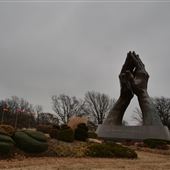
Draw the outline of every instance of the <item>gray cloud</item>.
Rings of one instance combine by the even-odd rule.
[[[170,96],[170,90],[169,92],[170,83],[168,76],[170,70],[169,66],[170,58],[169,59],[170,50],[169,46],[170,42],[170,24],[169,20],[170,16],[170,8],[169,3],[146,3],[141,3],[0,3],[0,73],[1,81],[0,86],[1,98],[5,98],[13,95],[17,95],[23,97],[36,104],[43,104],[45,111],[51,111],[50,96],[56,94],[65,93],[82,97],[87,90],[94,90],[103,92],[117,98],[119,94],[119,86],[118,75],[127,53],[130,50],[134,50],[139,53],[146,66],[147,69],[150,74],[149,91],[151,96]]]

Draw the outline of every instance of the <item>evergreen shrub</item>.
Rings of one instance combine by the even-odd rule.
[[[48,144],[45,139],[46,137],[41,134],[43,133],[36,132],[34,131],[30,132],[32,131],[27,132],[23,131],[17,131],[14,135],[14,141],[15,141],[17,146],[24,151],[30,153],[38,153],[46,151],[48,148]]]
[[[61,128],[58,133],[58,139],[62,141],[69,142],[73,142],[74,140],[74,132],[71,128],[66,125],[62,125]]]
[[[4,155],[5,154],[9,154],[13,147],[15,143],[11,137],[7,135],[3,134],[0,134],[0,154]]]
[[[78,124],[77,128],[75,130],[75,135],[74,136],[76,140],[82,141],[86,141],[88,137],[88,128],[85,123],[80,123],[82,124]]]
[[[119,145],[115,143],[103,143],[101,144],[95,143],[93,144],[92,144],[88,146],[87,155],[91,157],[99,157],[110,158],[114,157],[121,158],[130,158],[132,159],[137,158],[137,155],[135,151],[129,148]]]
[[[170,145],[170,141],[159,139],[146,139],[142,141],[144,142],[144,143],[147,147],[152,148],[162,149],[167,150],[169,148],[168,145],[169,143]]]

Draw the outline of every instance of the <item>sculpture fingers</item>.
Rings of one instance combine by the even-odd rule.
[[[145,66],[141,60],[139,56],[140,55],[137,55],[135,52],[131,53],[133,62],[133,63],[135,67],[134,75],[138,74],[138,73],[142,74],[148,78],[149,78],[149,74],[147,72],[145,68]]]
[[[141,68],[141,72],[146,76],[144,77],[149,78],[149,75],[145,68],[145,66],[139,57],[139,55],[136,55],[137,59],[138,60],[140,64],[142,69]]]
[[[145,67],[141,60],[140,61],[139,55],[137,55],[134,51],[132,54],[131,52],[131,57],[133,61],[133,65],[135,66],[136,70],[143,70]]]
[[[137,53],[136,58],[137,60],[139,65],[141,66],[139,67],[145,69],[145,66],[141,60],[138,54]]]
[[[132,57],[131,52],[130,50],[127,54],[127,56],[125,62],[122,67],[120,74],[125,73],[127,70],[132,71],[133,71],[134,67]]]

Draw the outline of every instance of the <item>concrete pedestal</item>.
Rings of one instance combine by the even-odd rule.
[[[98,135],[100,137],[104,139],[117,140],[131,139],[132,140],[141,140],[150,138],[159,139],[170,140],[170,133],[167,127],[163,126],[123,126],[105,125],[100,125],[97,130],[96,132]]]

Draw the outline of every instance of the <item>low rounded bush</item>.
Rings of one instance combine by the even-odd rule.
[[[54,125],[53,124],[52,129],[58,129],[59,131],[60,127],[59,125]]]
[[[131,159],[137,158],[137,155],[135,151],[129,148],[125,147],[122,146],[114,143],[104,143],[100,144],[94,143],[96,144],[92,144],[88,146],[88,149],[86,154],[88,155],[86,156],[95,157],[101,157],[110,158],[114,157],[121,158],[133,158]]]
[[[38,130],[36,131],[38,131],[49,134],[51,138],[59,139],[58,138],[58,133],[60,129],[60,126],[58,125],[52,125],[54,126],[50,125],[38,125],[36,129]]]
[[[46,141],[45,140],[46,137],[41,134],[43,133],[36,132],[34,131],[30,132],[19,131],[15,133],[13,137],[15,142],[16,142],[16,145],[21,149],[26,152],[31,153],[38,153],[46,151],[48,149],[48,145]]]
[[[65,125],[63,128],[62,126],[58,133],[58,139],[62,141],[69,142],[73,142],[74,140],[74,132],[71,128],[67,126],[67,128]]]
[[[66,124],[62,124],[60,128],[61,129],[70,129],[70,127]]]
[[[2,142],[0,140],[0,154],[5,155],[10,153],[14,145],[10,143]]]
[[[85,129],[76,128],[75,130],[75,134],[74,138],[77,140],[82,141],[86,141],[88,137],[88,135],[87,131],[83,130]]]
[[[88,137],[88,126],[87,128],[86,124],[82,123],[80,124],[79,124],[75,130],[75,132],[74,136],[76,140],[82,141],[86,141]]]
[[[116,157],[125,158],[137,158],[137,155],[135,151],[127,147],[122,146],[117,144],[115,144],[113,148],[113,151]],[[111,145],[110,145],[111,147],[113,146]]]
[[[83,129],[87,131],[88,131],[88,128],[85,123],[82,123],[78,124],[77,128]]]
[[[11,125],[0,125],[0,129],[3,129],[6,133],[7,134],[10,136],[12,136],[15,132],[14,126],[13,128]]]
[[[162,149],[167,150],[169,148],[168,145],[169,143],[170,145],[170,141],[158,139],[146,139],[142,141],[144,142],[144,143],[147,147],[152,148]]]
[[[58,139],[59,133],[60,130],[58,129],[52,128],[54,129],[51,129],[49,134],[51,138],[53,138]]]
[[[0,154],[6,154],[10,153],[10,152],[12,149],[15,143],[11,137],[4,134],[0,134]]]

